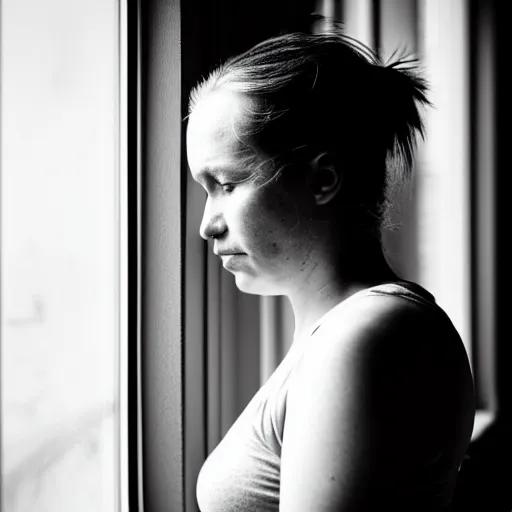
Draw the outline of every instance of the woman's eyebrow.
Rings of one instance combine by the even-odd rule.
[[[265,164],[266,162],[261,162],[258,166],[254,167],[254,165],[258,160],[256,156],[252,153],[238,160],[235,164],[217,165],[205,165],[195,176],[195,181],[201,183],[210,179],[215,179],[221,176],[229,176],[231,177],[236,176],[243,181],[253,174],[260,166]],[[241,151],[237,156],[240,156]]]
[[[209,167],[205,167],[199,171],[195,176],[195,181],[201,183],[212,177],[216,174],[217,169],[215,168]]]
[[[219,176],[223,176],[236,174],[240,174],[241,171],[239,167],[212,167],[208,166],[200,170],[196,175],[196,181],[200,182],[211,178],[215,178]]]

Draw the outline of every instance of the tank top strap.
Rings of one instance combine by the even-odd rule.
[[[437,308],[438,306],[434,295],[418,284],[408,281],[402,280],[398,281],[380,284],[362,291],[371,294],[382,294],[402,297],[422,304],[426,306]]]
[[[345,303],[354,299],[369,295],[385,295],[401,297],[431,308],[439,309],[434,296],[428,291],[420,285],[406,280],[400,280],[398,281],[388,282],[366,288],[355,293],[335,306],[321,317],[314,325],[310,334],[311,337],[325,320],[328,315],[332,314],[332,312]]]

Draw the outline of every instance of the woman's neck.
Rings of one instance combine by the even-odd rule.
[[[326,313],[336,305],[359,291],[382,283],[396,281],[400,279],[391,268],[386,259],[379,241],[373,240],[366,243],[351,244],[350,250],[343,251],[337,250],[331,254],[321,253],[317,258],[316,264],[311,267],[311,271],[295,290],[288,294],[295,317],[295,331],[294,340],[298,340],[308,336],[315,323]]]

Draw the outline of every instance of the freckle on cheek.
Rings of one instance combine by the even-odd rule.
[[[274,257],[280,254],[281,252],[281,247],[279,243],[275,242],[269,241],[267,248],[268,254],[270,257]]]

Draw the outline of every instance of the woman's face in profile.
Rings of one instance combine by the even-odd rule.
[[[187,153],[189,166],[193,177],[208,192],[200,232],[204,239],[213,238],[214,252],[220,256],[224,267],[235,275],[237,285],[241,291],[265,295],[283,294],[283,290],[297,285],[297,280],[306,277],[310,259],[310,217],[307,213],[312,201],[305,186],[298,179],[282,178],[260,186],[273,176],[271,165],[264,165],[266,158],[257,150],[242,142],[237,136],[235,128],[245,121],[244,113],[250,106],[250,100],[242,94],[220,89],[209,93],[199,101],[189,119],[187,134]],[[231,256],[223,253],[236,253]]]

